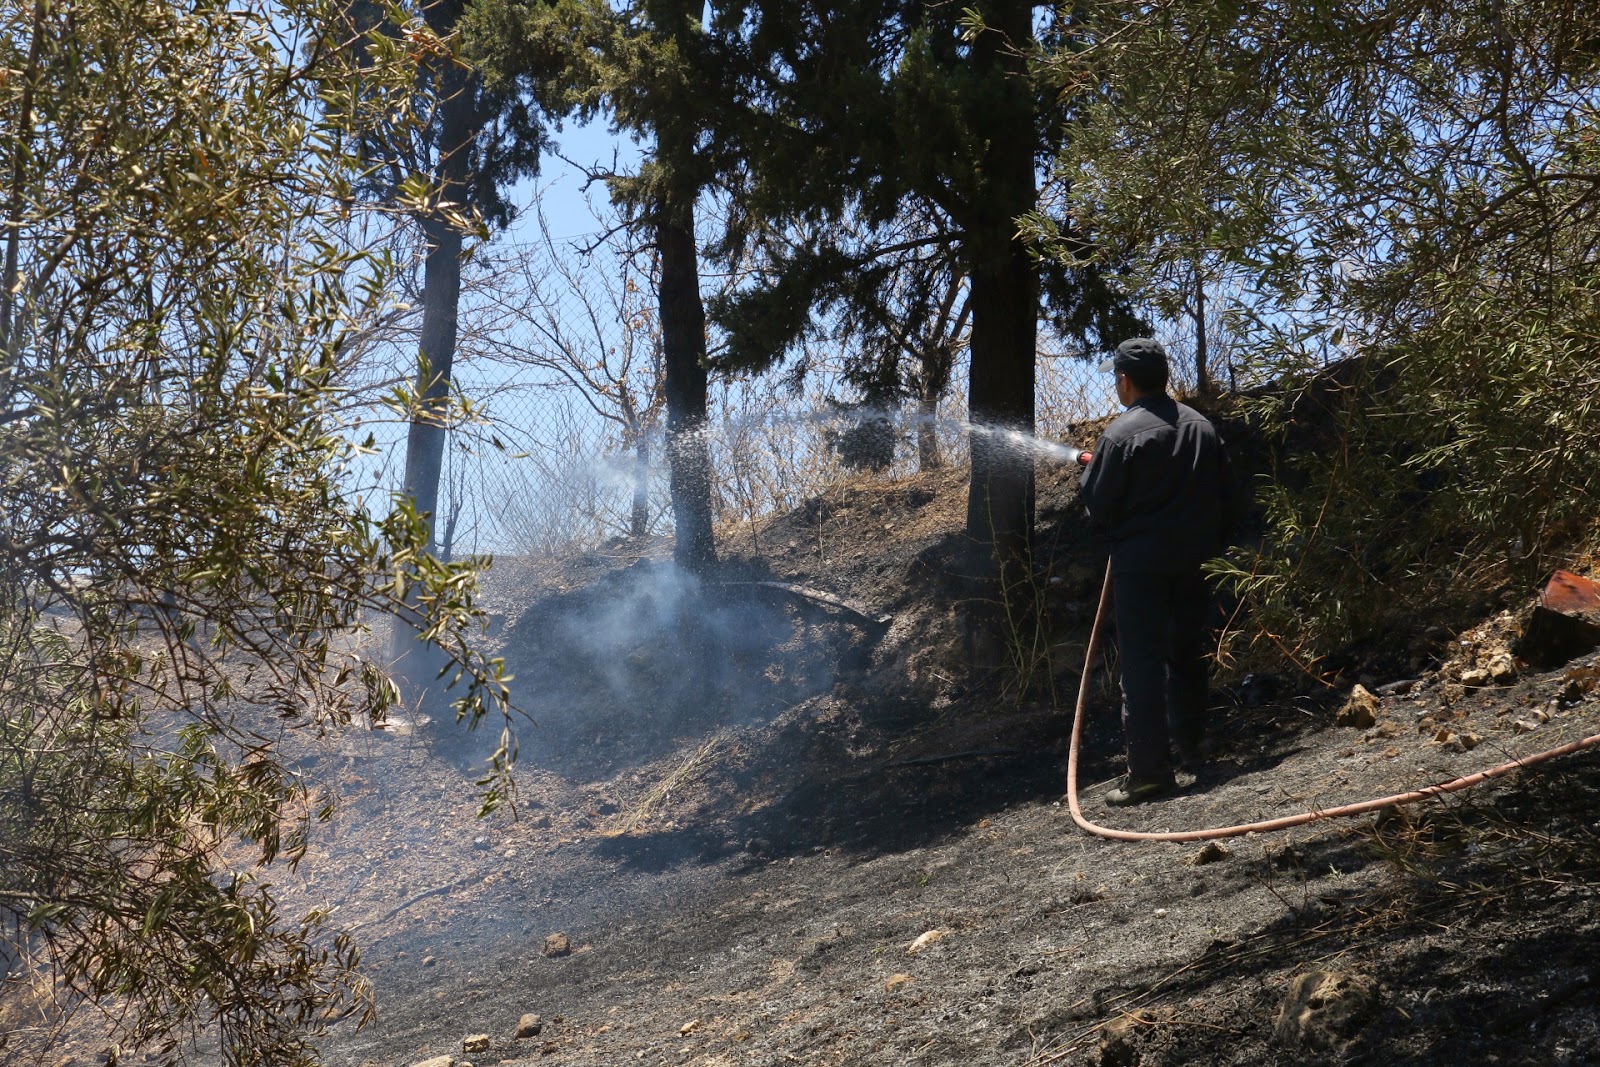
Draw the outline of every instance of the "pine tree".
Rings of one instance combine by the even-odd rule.
[[[1036,5],[1025,0],[991,0],[969,9],[915,2],[754,0],[720,5],[722,17],[741,26],[751,57],[751,110],[765,116],[747,139],[744,238],[766,243],[771,283],[718,306],[719,320],[731,333],[730,360],[751,368],[777,361],[805,327],[816,302],[872,299],[852,278],[885,255],[901,253],[908,244],[903,221],[910,216],[938,221],[909,242],[950,249],[954,270],[966,279],[971,322],[968,390],[971,422],[991,430],[1031,433],[1034,427],[1035,350],[1042,295],[1057,326],[1092,343],[1131,331],[1138,323],[1102,281],[1097,269],[1069,255],[1041,264],[1018,223],[1039,209],[1036,159],[1053,143],[1055,124],[1046,119],[1045,85],[1033,76]],[[995,605],[1027,595],[1029,542],[1034,510],[1034,471],[1025,452],[1004,447],[1002,433],[975,433],[966,528],[974,597]],[[831,238],[846,216],[895,235],[875,247],[840,248]],[[793,252],[787,225],[813,235]]]

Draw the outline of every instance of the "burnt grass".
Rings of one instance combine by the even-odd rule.
[[[1007,663],[1005,627],[963,616],[957,531],[964,516],[964,472],[945,470],[892,485],[848,484],[771,523],[723,531],[724,570],[713,583],[686,583],[655,551],[618,550],[540,571],[503,564],[490,580],[500,643],[535,725],[521,724],[517,808],[479,819],[474,772],[486,741],[439,720],[337,739],[304,754],[305,773],[341,800],[301,867],[278,881],[287,908],[326,904],[363,945],[380,1012],[372,1026],[335,1022],[322,1048],[336,1067],[406,1067],[440,1055],[470,1064],[927,1065],[1600,1064],[1595,960],[1600,957],[1600,758],[1588,751],[1400,812],[1225,840],[1221,853],[1196,844],[1108,842],[1074,827],[1062,795],[1071,713],[1100,578],[1068,477],[1041,477],[1039,584],[1044,602],[1025,657]],[[1241,823],[1415,788],[1598,732],[1600,701],[1558,669],[1478,691],[1452,686],[1447,659],[1509,627],[1506,617],[1468,632],[1409,638],[1352,664],[1332,688],[1284,676],[1272,687],[1218,673],[1214,759],[1173,798],[1128,811],[1108,811],[1099,796],[1118,773],[1119,724],[1105,669],[1093,684],[1080,787],[1089,818],[1127,828],[1176,829]],[[1410,675],[1416,688],[1384,696],[1375,727],[1337,727],[1334,712],[1356,680],[1375,687]],[[1355,992],[1284,1009],[1307,976],[1320,974]],[[50,1062],[94,1063],[94,1044],[63,1040]],[[515,1035],[525,1014],[539,1015],[537,1034]],[[490,1045],[465,1053],[462,1040],[481,1033]],[[859,612],[791,587],[842,597]],[[1467,749],[1442,730],[1480,739]]]

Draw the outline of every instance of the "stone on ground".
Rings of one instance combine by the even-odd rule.
[[[1275,1036],[1283,1044],[1329,1050],[1340,1047],[1354,1037],[1362,1019],[1377,999],[1378,989],[1376,980],[1363,975],[1325,971],[1311,971],[1295,977],[1276,1021]]]
[[[1222,861],[1230,857],[1232,852],[1213,840],[1209,842],[1185,861],[1188,866],[1198,866]]]
[[[1381,707],[1381,699],[1359,684],[1354,686],[1348,699],[1336,716],[1337,725],[1366,729],[1370,728],[1376,724],[1378,711]]]

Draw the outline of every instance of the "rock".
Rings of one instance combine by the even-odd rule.
[[[572,945],[567,935],[563,933],[554,933],[547,936],[544,940],[541,953],[545,958],[558,958],[570,956],[572,952]]]
[[[905,973],[896,973],[884,981],[884,989],[886,993],[892,993],[914,982],[914,977]]]
[[[917,937],[907,948],[908,954],[915,955],[948,936],[948,931],[936,929],[925,932]]]
[[[1336,715],[1337,725],[1366,729],[1375,725],[1377,713],[1381,706],[1381,699],[1359,684],[1354,686],[1348,699]]]
[[[1482,743],[1482,736],[1468,731],[1456,731],[1447,727],[1441,727],[1433,738],[1433,742],[1459,751],[1469,751]]]
[[[1393,739],[1403,735],[1407,731],[1401,725],[1392,721],[1384,721],[1377,724],[1373,735],[1380,739]]]
[[[526,1039],[538,1036],[542,1032],[543,1024],[541,1017],[535,1013],[526,1013],[519,1019],[515,1033],[516,1039]]]
[[[469,1054],[487,1051],[492,1045],[490,1034],[477,1034],[465,1037],[462,1042],[463,1052]]]
[[[1478,688],[1490,686],[1493,677],[1486,667],[1472,667],[1462,671],[1459,677],[1460,681],[1464,686]]]
[[[1517,671],[1514,659],[1509,651],[1501,651],[1490,658],[1486,668],[1491,678],[1498,684],[1506,684],[1514,680],[1517,675]]]
[[[1573,668],[1566,672],[1563,677],[1564,684],[1560,694],[1560,699],[1569,703],[1574,703],[1595,692],[1600,689],[1600,667],[1590,665]]]
[[[1215,841],[1208,843],[1184,862],[1189,866],[1199,866],[1222,861],[1232,856],[1230,851]]]
[[[456,1060],[450,1055],[435,1056],[412,1065],[412,1067],[457,1067]]]
[[[472,845],[473,849],[479,851],[487,851],[492,848],[492,844],[486,836],[479,836],[474,838]]]
[[[1336,972],[1312,971],[1295,977],[1275,1022],[1275,1037],[1286,1045],[1331,1050],[1341,1047],[1349,1040],[1377,999],[1378,989],[1376,981],[1367,976]]]
[[[1554,668],[1600,646],[1600,583],[1558,569],[1543,590],[1521,637],[1512,650],[1528,662],[1542,669]]]

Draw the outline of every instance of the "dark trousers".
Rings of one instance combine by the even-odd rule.
[[[1124,729],[1130,776],[1137,781],[1162,780],[1170,774],[1169,738],[1175,738],[1180,745],[1198,745],[1206,726],[1209,640],[1204,628],[1210,596],[1201,572],[1196,568],[1177,572],[1136,572],[1114,575],[1114,607],[1121,666]]]

